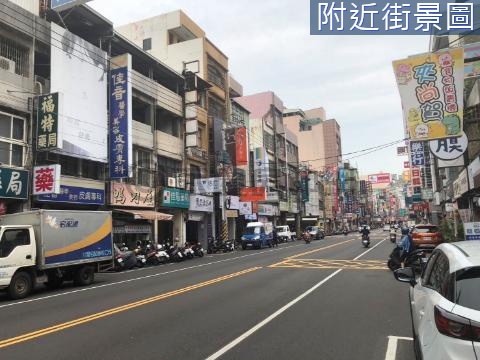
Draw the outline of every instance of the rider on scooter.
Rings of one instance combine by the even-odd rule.
[[[403,227],[401,231],[402,235],[402,237],[398,245],[401,247],[402,251],[400,255],[401,263],[401,267],[404,268],[404,263],[405,259],[408,255],[408,254],[414,250],[414,245],[408,228],[407,227]]]
[[[367,225],[363,225],[361,230],[362,238],[365,237],[368,239],[369,237],[370,231]]]

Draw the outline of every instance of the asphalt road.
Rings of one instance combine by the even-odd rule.
[[[80,288],[67,285],[54,293],[39,287],[34,295],[22,301],[12,302],[0,293],[0,360],[37,359],[99,360],[110,359],[313,359],[405,360],[414,359],[408,301],[408,285],[396,282],[386,266],[386,259],[393,246],[386,238],[388,234],[377,231],[372,234],[372,243],[369,249],[362,248],[358,233],[335,236],[305,244],[299,241],[282,245],[273,249],[236,251],[228,254],[214,254],[181,263],[140,269],[122,273],[97,274],[96,283],[90,287]]]

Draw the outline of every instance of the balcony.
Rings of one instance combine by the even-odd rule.
[[[186,153],[186,154],[189,159],[205,162],[207,161],[208,157],[207,151],[205,149],[192,147],[193,148],[187,148]]]
[[[155,99],[158,105],[163,108],[179,116],[183,116],[182,105],[182,97],[163,86],[151,79],[139,73],[132,69],[132,87],[136,90],[145,94]]]
[[[168,134],[160,131],[156,131],[157,154],[160,155],[176,159],[181,161],[183,157],[183,143],[182,139]]]
[[[132,136],[133,144],[140,146],[144,148],[153,149],[153,135],[151,126],[142,123],[138,121],[132,120]]]

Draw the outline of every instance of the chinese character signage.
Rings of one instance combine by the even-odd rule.
[[[409,161],[404,161],[404,168],[407,169],[411,167],[409,166],[411,166]]]
[[[391,181],[391,174],[389,173],[378,173],[380,174],[376,174],[368,175],[368,181],[372,184],[389,184]]]
[[[420,166],[425,166],[425,149],[424,142],[410,142],[411,154],[411,166],[415,167]]]
[[[265,201],[266,199],[266,191],[264,187],[252,187],[248,188],[241,188],[240,191],[240,201],[243,202],[252,202]]]
[[[252,213],[252,203],[250,202],[240,202],[239,205],[239,214],[242,215],[251,215]]]
[[[59,130],[59,113],[61,112],[60,105],[60,101],[61,97],[58,92],[38,97],[37,126],[37,137],[36,146],[38,151],[51,150],[61,148],[62,142],[60,138],[61,133]]]
[[[8,168],[0,167],[0,198],[24,199],[28,199],[28,171],[23,170],[19,170]]]
[[[464,222],[463,224],[464,226],[465,240],[480,240],[480,222]]]
[[[181,208],[188,209],[190,203],[189,192],[184,190],[173,188],[164,188],[163,191],[162,202],[161,206],[166,207],[177,208]]]
[[[306,172],[301,172],[301,178],[300,182],[301,188],[302,202],[308,202],[309,200],[309,192],[308,181],[309,183],[308,173]]]
[[[223,178],[221,177],[216,177],[212,178],[196,179],[194,181],[194,192],[198,194],[213,193],[219,193],[223,192]]]
[[[463,131],[461,137],[453,137],[433,140],[429,142],[429,146],[431,151],[437,159],[446,160],[453,160],[458,158],[462,156],[466,150],[468,146],[468,138]]]
[[[122,183],[112,182],[111,185],[111,191],[110,204],[115,206],[138,207],[144,207],[153,208],[155,205],[155,196],[154,189],[147,187]]]
[[[359,0],[344,1],[310,0],[310,35],[317,35],[360,35],[377,34],[390,35],[407,35],[458,34],[464,32],[472,32],[474,28],[474,7],[472,2],[462,3],[446,2],[438,0],[408,1],[397,2],[375,1],[364,2]]]
[[[37,195],[37,201],[42,202],[57,202],[78,204],[91,205],[105,205],[105,193],[104,189],[96,189],[72,186],[60,185],[60,190],[58,194],[50,193],[52,194]]]
[[[60,191],[60,187],[61,165],[53,165],[35,166],[33,170],[33,195],[50,194],[54,193],[59,195]]]
[[[411,171],[411,182],[413,186],[421,186],[422,184],[421,173],[420,169],[416,168],[413,168]]]
[[[402,60],[394,61],[393,65],[402,103],[405,129],[411,140],[429,140],[450,137],[461,136],[463,128],[463,95],[464,73],[464,55],[463,48],[457,48],[413,57]]]
[[[397,147],[397,155],[399,156],[403,156],[407,155],[408,149],[408,147],[406,146],[400,146],[402,147]]]
[[[128,178],[132,176],[132,100],[131,81],[130,76],[131,66],[127,66],[110,70],[110,125],[109,129],[110,143],[110,149],[109,153],[110,161],[110,178],[115,179]]]
[[[247,131],[245,127],[243,127],[235,129],[236,158],[236,165],[239,166],[247,165],[248,163],[248,154]]]
[[[268,182],[269,172],[269,162],[268,155],[264,147],[258,147],[254,149],[254,167],[253,165],[254,171],[254,184],[258,187],[267,186]]]
[[[196,195],[192,195],[194,194],[190,195],[190,203],[189,210],[192,211],[209,212],[213,212],[214,206],[214,204],[213,197],[208,196]]]

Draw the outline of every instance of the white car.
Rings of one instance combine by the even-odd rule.
[[[411,268],[399,269],[394,273],[397,280],[411,283],[410,298],[415,352],[417,359],[430,360],[446,360],[479,359],[480,353],[480,241],[465,241],[461,242],[440,244],[432,253],[421,276],[416,278],[414,272]]]
[[[390,225],[384,225],[383,230],[384,231],[390,231]]]

